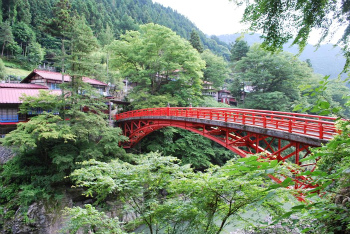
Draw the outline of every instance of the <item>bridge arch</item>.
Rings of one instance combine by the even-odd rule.
[[[131,111],[119,114],[115,116],[116,122],[123,130],[124,134],[129,137],[129,141],[123,144],[124,148],[131,148],[142,139],[149,134],[162,128],[171,126],[188,130],[197,133],[218,143],[242,157],[257,153],[265,153],[266,157],[270,159],[276,159],[280,161],[292,161],[296,164],[308,170],[313,170],[316,162],[301,162],[302,158],[310,154],[309,147],[317,147],[328,142],[336,133],[336,129],[334,123],[336,118],[313,115],[260,110],[242,109],[220,108],[168,108],[154,108]],[[297,186],[306,186],[304,182]],[[277,178],[272,178],[280,183]]]

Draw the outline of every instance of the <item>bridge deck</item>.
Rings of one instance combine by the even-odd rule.
[[[169,107],[167,108],[153,108],[130,111],[116,115],[116,121],[123,121],[135,119],[157,119],[194,122],[207,124],[215,126],[227,127],[249,131],[295,141],[300,142],[307,143],[311,145],[318,146],[328,141],[337,133],[334,122],[337,118],[321,116],[296,113],[292,113],[271,111],[246,109],[216,108],[185,108]]]

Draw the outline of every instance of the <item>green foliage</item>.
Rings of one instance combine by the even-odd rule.
[[[129,31],[124,35],[122,35],[120,41],[116,41],[111,45],[110,50],[112,54],[111,63],[114,68],[120,71],[121,75],[127,78],[138,85],[131,91],[130,97],[133,101],[133,105],[137,105],[137,108],[144,107],[149,107],[148,101],[151,95],[154,101],[158,100],[158,103],[151,102],[159,106],[165,104],[163,97],[169,97],[168,101],[181,106],[188,106],[190,103],[197,104],[201,95],[201,80],[202,74],[201,69],[203,69],[205,64],[201,59],[198,52],[185,40],[176,35],[173,31],[163,26],[153,24],[141,25],[139,31]],[[174,101],[169,100],[174,98]]]
[[[198,34],[195,30],[192,30],[190,40],[189,40],[191,44],[193,47],[194,48],[200,53],[202,53],[204,49],[203,48],[203,44],[202,46],[201,40]]]
[[[311,230],[315,233],[348,233],[350,229],[349,206],[350,202],[349,197],[350,193],[349,188],[349,170],[350,166],[349,149],[349,121],[340,120],[336,125],[339,130],[339,134],[335,136],[329,143],[313,150],[313,155],[302,160],[320,159],[317,164],[318,168],[312,172],[308,171],[301,174],[313,177],[313,183],[318,184],[317,188],[306,192],[306,198],[310,199],[312,203],[306,204],[304,203],[291,208],[292,210],[279,218],[275,222],[285,219],[289,219],[291,215],[297,214],[301,222],[308,223],[308,227],[303,230],[303,233],[307,233]]]
[[[1,55],[3,58],[4,54],[5,48],[9,48],[11,51],[13,48],[13,46],[11,45],[15,44],[14,38],[11,27],[9,21],[5,21],[0,24],[0,44],[2,47]]]
[[[225,103],[219,102],[218,102],[212,97],[203,97],[202,102],[198,105],[201,107],[217,107],[226,108],[230,108],[231,106]]]
[[[235,79],[230,89],[235,96],[241,96],[243,85],[249,85],[253,90],[249,93],[244,101],[244,107],[248,108],[267,109],[271,109],[284,111],[291,110],[294,103],[302,98],[298,86],[304,83],[304,85],[312,74],[312,70],[308,67],[306,63],[300,61],[288,53],[280,53],[272,54],[266,51],[256,44],[257,45],[252,46],[246,56],[235,63],[234,70],[236,72]],[[270,102],[275,104],[269,104]]]
[[[101,32],[98,38],[102,47],[103,47],[110,44],[114,39],[114,34],[110,26],[108,24],[106,28],[103,32]]]
[[[91,74],[94,69],[94,62],[91,56],[92,52],[96,50],[98,46],[98,42],[91,29],[86,23],[85,18],[76,17],[72,19],[72,24],[69,33],[69,41],[67,51],[67,61],[68,65],[66,71],[71,75],[72,79],[72,85],[77,87],[77,82],[86,74]],[[76,87],[74,88],[76,91]]]
[[[255,210],[265,209],[271,215],[280,214],[282,204],[270,198],[279,193],[280,189],[273,192],[267,191],[265,187],[274,182],[266,177],[267,169],[276,168],[279,163],[257,162],[257,156],[247,160],[232,161],[223,167],[213,167],[204,173],[194,173],[188,165],[180,166],[178,159],[171,157],[164,157],[155,152],[135,158],[135,164],[126,163],[119,160],[114,160],[109,163],[104,163],[91,160],[83,163],[84,167],[73,172],[71,176],[78,186],[87,188],[86,195],[96,196],[98,200],[113,196],[138,215],[136,219],[124,225],[123,229],[133,229],[142,224],[146,225],[151,233],[158,233],[162,231],[170,233],[221,233],[226,225],[233,220],[242,220],[240,213],[249,208]],[[245,221],[249,222],[249,217]]]
[[[249,50],[249,46],[247,42],[242,40],[239,40],[232,44],[231,45],[231,50],[230,48],[231,55],[230,57],[231,61],[238,61],[242,59],[242,58],[246,56]]]
[[[5,68],[5,66],[2,59],[0,57],[0,78],[1,80],[5,79],[6,75]]]
[[[47,22],[43,24],[47,27],[44,28],[52,35],[59,38],[64,38],[68,35],[66,34],[71,31],[73,20],[72,15],[71,4],[69,0],[58,0],[53,10],[53,17]]]
[[[118,144],[126,139],[119,128],[110,127],[106,121],[106,117],[102,112],[106,107],[102,100],[89,98],[92,96],[97,97],[95,92],[85,87],[86,96],[78,95],[71,95],[62,100],[62,96],[54,96],[44,92],[37,97],[26,97],[21,108],[22,114],[39,108],[45,112],[31,118],[29,122],[18,124],[17,129],[4,137],[3,145],[15,147],[17,156],[4,165],[0,173],[2,187],[0,195],[0,204],[11,210],[16,210],[19,205],[27,206],[33,201],[58,199],[61,192],[59,188],[63,185],[69,185],[70,181],[66,177],[75,169],[81,166],[76,164],[85,160],[96,159],[103,161],[107,161],[113,158],[119,158],[128,159],[126,153]],[[82,107],[88,107],[89,112],[82,112]],[[65,112],[61,111],[66,107]]]
[[[23,54],[25,57],[27,54],[27,49],[28,45],[33,44],[31,43],[36,43],[36,35],[35,33],[30,26],[23,22],[19,22],[13,25],[13,35],[15,39],[16,42],[21,46]],[[42,57],[41,60],[43,59],[43,55],[40,57]],[[39,46],[41,45],[36,45]]]
[[[329,80],[329,76],[326,76],[322,79],[312,80],[308,81],[311,83],[301,86],[302,93],[307,99],[308,103],[302,102],[294,107],[294,111],[298,111],[312,113],[322,115],[337,115],[345,118],[349,116],[349,108],[346,103],[348,99],[349,88],[345,85],[344,81],[336,80]]]
[[[224,43],[218,43],[214,40],[207,38],[205,34],[199,31],[195,25],[185,17],[172,9],[163,6],[150,0],[98,0],[59,0],[55,1],[51,0],[18,0],[14,1],[4,1],[0,9],[0,22],[8,21],[13,28],[14,38],[19,47],[10,46],[8,54],[11,54],[10,48],[14,49],[16,60],[23,60],[18,55],[26,56],[26,48],[30,42],[35,42],[31,36],[36,36],[37,41],[46,51],[45,61],[52,63],[62,58],[64,54],[59,48],[63,40],[69,37],[68,33],[73,25],[72,17],[78,16],[86,19],[86,24],[90,26],[94,35],[98,38],[99,43],[102,47],[109,44],[113,39],[117,39],[128,31],[137,31],[140,25],[150,23],[156,23],[164,26],[170,28],[183,38],[188,39],[190,37],[192,30],[198,31],[198,35],[205,47],[210,49],[219,55],[227,55],[228,45]],[[30,40],[22,40],[25,38],[30,38]]]
[[[243,22],[250,23],[250,31],[262,31],[264,41],[262,45],[270,51],[281,50],[283,46],[288,40],[293,39],[293,44],[298,44],[301,52],[307,44],[308,39],[312,30],[318,28],[321,32],[320,42],[324,41],[328,35],[332,36],[335,30],[343,29],[343,36],[338,42],[343,48],[347,61],[344,69],[347,70],[349,65],[349,54],[348,39],[350,26],[348,20],[348,14],[350,9],[348,0],[340,3],[336,1],[323,0],[325,1],[311,0],[294,0],[286,2],[282,0],[271,1],[267,0],[255,1],[251,1],[233,0],[238,3],[247,3],[243,19]]]
[[[316,85],[304,87],[306,95],[316,99],[314,106],[304,108],[303,104],[299,104],[296,108],[304,111],[315,112],[319,114],[330,115],[337,115],[339,118],[336,124],[338,132],[328,143],[319,148],[313,149],[311,156],[305,158],[301,161],[318,160],[316,170],[303,172],[301,175],[306,175],[313,179],[313,183],[318,186],[314,189],[305,192],[306,198],[311,200],[312,202],[308,204],[301,204],[294,207],[288,212],[275,221],[288,219],[295,213],[301,223],[308,223],[301,233],[308,233],[311,231],[314,233],[349,233],[350,228],[349,209],[350,205],[349,176],[350,169],[349,146],[349,130],[350,122],[345,119],[341,119],[342,107],[333,105],[331,97],[327,92],[332,84],[327,76]],[[343,98],[348,99],[346,94]],[[344,105],[349,105],[348,101]]]
[[[165,201],[165,197],[162,192],[167,193],[167,188],[170,182],[178,175],[190,172],[189,167],[180,167],[177,163],[178,159],[171,157],[162,157],[156,153],[152,153],[135,159],[135,165],[120,161],[114,160],[109,163],[105,163],[94,161],[89,161],[84,163],[85,167],[74,172],[71,176],[78,186],[82,186],[88,189],[86,193],[88,196],[96,195],[99,201],[110,195],[118,196],[129,209],[137,214],[137,219],[127,225],[134,229],[134,225],[144,224],[148,227],[151,233],[155,230],[162,228],[161,217],[159,214],[159,208],[164,206],[161,204]]]
[[[275,91],[266,93],[262,92],[254,92],[250,94],[249,93],[244,101],[244,107],[251,109],[266,109],[276,111],[290,111],[291,109],[291,104],[289,100],[285,95],[283,92]]]
[[[201,58],[206,62],[206,66],[204,70],[203,82],[204,81],[206,81],[212,83],[215,88],[220,88],[223,86],[224,82],[228,77],[229,73],[228,65],[226,61],[221,57],[215,55],[211,52],[209,50],[205,50],[201,55]]]
[[[88,233],[92,232],[98,234],[121,234],[126,233],[121,230],[119,223],[119,220],[116,218],[109,218],[104,212],[100,212],[90,205],[85,205],[84,209],[79,207],[67,208],[65,210],[65,214],[69,217],[67,222],[61,232],[77,233],[83,231],[83,233]]]
[[[36,65],[36,66],[40,64],[43,60],[45,55],[45,51],[44,48],[42,48],[40,44],[36,42],[35,42],[28,44],[28,51],[27,58],[29,63],[32,64]]]
[[[141,142],[141,149],[146,152],[154,152],[158,151],[163,153],[166,155],[171,155],[180,159],[185,164],[190,164],[197,170],[202,170],[206,169],[212,165],[223,165],[228,160],[234,157],[234,153],[226,149],[222,146],[198,134],[181,129],[173,128],[165,128],[151,134]]]

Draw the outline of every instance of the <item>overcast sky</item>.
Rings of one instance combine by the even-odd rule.
[[[228,0],[153,0],[153,1],[161,4],[166,7],[170,7],[175,10],[179,13],[185,16],[190,20],[203,32],[208,35],[219,35],[239,33],[248,28],[248,26],[240,23],[244,11],[244,7],[238,7],[233,3]],[[318,32],[314,31],[310,34],[311,38],[308,40],[310,44],[316,44],[320,36]],[[340,37],[342,30],[332,38],[331,42],[335,44]]]
[[[200,30],[206,34],[211,35],[215,35],[232,34],[237,33],[242,31],[245,26],[238,22],[240,21],[245,7],[238,7],[234,4],[228,0],[153,0],[153,1],[161,4],[166,7],[170,7],[175,10],[179,13],[185,16],[195,24]]]

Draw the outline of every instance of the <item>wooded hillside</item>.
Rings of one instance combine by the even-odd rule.
[[[182,15],[170,8],[166,8],[159,4],[155,3],[150,0],[72,0],[66,2],[71,5],[71,10],[81,17],[85,18],[86,22],[91,28],[101,47],[105,46],[112,38],[117,39],[128,30],[136,30],[140,24],[155,23],[168,27],[185,39],[190,39],[192,30],[197,31],[205,48],[208,48],[217,54],[228,58],[230,53],[227,44],[221,42],[215,37],[211,39],[206,37],[192,22]],[[2,0],[0,3],[1,8],[0,15],[1,26],[0,41],[1,48],[4,55],[17,57],[18,59],[29,61],[30,64],[38,64],[41,56],[46,63],[52,63],[60,50],[60,41],[47,31],[46,24],[58,16],[53,12],[58,1],[54,0]]]

